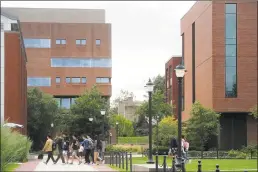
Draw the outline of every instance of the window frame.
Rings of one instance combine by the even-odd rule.
[[[55,84],[60,84],[61,82],[61,77],[56,77],[55,82],[57,83]],[[59,82],[57,82],[57,79],[59,79]]]
[[[82,84],[86,84],[87,82],[87,77],[81,77],[81,82]],[[83,82],[83,79],[85,79],[85,82]]]
[[[66,45],[67,42],[66,39],[56,39],[56,45]],[[64,40],[64,44],[63,42]],[[59,43],[58,44],[58,42],[59,42]]]
[[[71,77],[71,84],[80,84],[81,82],[81,77]],[[79,82],[74,82],[73,79],[79,79]]]
[[[109,77],[96,77],[96,84],[110,84],[111,82],[111,78]],[[99,78],[100,80],[101,81],[101,79],[108,79],[108,82],[98,82],[97,81]]]
[[[71,84],[71,77],[66,77],[65,81],[67,85],[68,84]],[[69,79],[69,83],[68,81]]]
[[[76,45],[79,46],[85,46],[87,43],[87,39],[76,39]],[[81,43],[84,41],[85,41],[85,44]],[[79,41],[79,44],[77,44],[77,41]]]
[[[98,46],[102,45],[101,44],[101,39],[96,39],[95,41],[95,45]],[[96,42],[99,41],[99,44]]]

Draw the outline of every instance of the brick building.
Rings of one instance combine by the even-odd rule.
[[[27,101],[26,103],[27,95],[27,75],[26,64],[27,60],[23,42],[23,38],[21,33],[19,20],[6,14],[1,12],[1,124],[3,124],[6,120],[10,123],[14,123],[19,124],[25,127],[19,131],[24,134],[28,133],[27,132]]]
[[[176,117],[177,115],[178,97],[178,83],[176,75],[174,71],[175,67],[180,64],[182,59],[182,56],[172,56],[167,62],[165,65],[165,74],[166,92],[166,102],[172,105],[173,105],[173,113]],[[182,106],[184,106],[183,103]],[[182,98],[183,100],[183,97]]]
[[[112,93],[111,79],[112,75],[111,43],[111,24],[105,23],[105,10],[71,9],[23,8],[2,8],[2,11],[19,17],[21,24],[21,28],[23,35],[28,61],[27,67],[28,73],[28,87],[38,87],[44,92],[53,95],[58,101],[60,106],[69,109],[75,98],[82,94],[85,90],[90,89],[95,83],[104,98],[109,99]]]
[[[188,120],[191,105],[197,100],[206,107],[212,108],[217,112],[221,113],[220,124],[221,124],[220,139],[220,149],[235,149],[251,143],[257,144],[257,121],[249,115],[250,109],[257,104],[257,46],[257,14],[258,3],[257,0],[250,0],[244,1],[240,0],[233,3],[225,3],[225,1],[198,1],[193,6],[185,15],[181,20],[181,31],[183,46],[182,59],[188,74],[185,75],[184,94],[184,100],[185,108],[183,112],[183,119]]]

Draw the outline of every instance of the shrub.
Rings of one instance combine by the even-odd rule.
[[[106,148],[106,152],[133,152],[142,153],[144,150],[143,146],[137,145],[108,145]]]
[[[236,158],[243,159],[247,158],[247,154],[243,152],[236,150],[231,150],[228,152],[228,156],[232,158]]]
[[[16,162],[22,162],[27,161],[27,156],[31,147],[32,143],[26,136],[22,135],[15,131],[12,131],[10,128],[1,126],[1,171],[5,171],[6,167],[11,163]]]
[[[146,136],[142,137],[118,137],[118,143],[121,144],[148,144],[148,137]]]

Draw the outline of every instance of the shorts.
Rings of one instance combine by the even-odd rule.
[[[64,156],[68,156],[68,154],[69,154],[67,150],[63,150],[63,154]]]
[[[72,156],[77,156],[78,152],[78,150],[73,150],[72,152]]]
[[[83,152],[78,152],[78,156],[82,157],[83,156]]]

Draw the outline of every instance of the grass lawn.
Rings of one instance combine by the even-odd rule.
[[[219,164],[220,170],[227,171],[227,170],[237,172],[243,172],[245,169],[249,171],[257,171],[257,161],[256,159],[252,160],[238,159],[233,160],[227,159],[222,160],[212,159],[203,159],[202,162],[202,171],[215,171],[216,167],[216,164]],[[192,172],[192,171],[196,172],[198,168],[198,160],[192,160],[191,163],[187,164],[186,163],[186,168],[187,172]],[[146,164],[147,158],[148,157],[137,157],[133,158],[133,164]],[[171,168],[171,165],[172,161],[171,158],[167,159],[167,163]],[[161,155],[159,158],[159,165],[162,165],[163,159],[163,158]],[[112,168],[113,168],[118,170],[119,169],[113,166]],[[124,170],[120,170],[118,171],[122,171]],[[128,166],[129,168],[129,163]]]
[[[19,167],[19,164],[16,164],[12,163],[14,164],[10,164],[6,167],[5,171],[12,172],[17,168]]]

